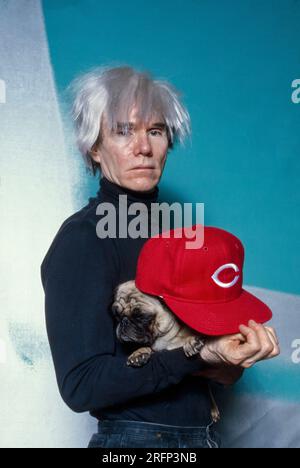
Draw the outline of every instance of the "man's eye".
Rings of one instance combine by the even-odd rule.
[[[162,134],[163,133],[159,130],[151,130],[150,133],[154,136],[161,136]]]

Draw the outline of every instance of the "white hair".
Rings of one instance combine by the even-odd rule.
[[[72,82],[69,88],[74,95],[72,111],[72,116],[75,123],[77,145],[84,159],[86,166],[95,175],[100,166],[91,159],[90,152],[95,144],[101,141],[101,123],[104,112],[110,130],[116,130],[118,121],[127,122],[132,106],[137,105],[137,118],[144,122],[150,121],[151,118],[158,115],[163,119],[166,126],[169,143],[169,148],[173,148],[174,143],[178,140],[182,143],[186,136],[191,135],[191,125],[189,113],[180,100],[181,93],[168,82],[163,80],[154,80],[149,72],[140,72],[128,66],[120,66],[118,67],[105,67],[97,68],[79,77]]]

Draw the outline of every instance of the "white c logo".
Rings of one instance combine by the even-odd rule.
[[[219,286],[223,288],[229,288],[236,284],[240,276],[241,275],[236,275],[234,279],[229,283],[224,283],[220,281],[218,277],[220,273],[226,269],[230,268],[234,270],[235,272],[239,272],[239,268],[235,264],[231,263],[227,264],[226,264],[217,269],[216,271],[211,277],[215,283]]]

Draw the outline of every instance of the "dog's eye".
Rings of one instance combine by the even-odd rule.
[[[140,308],[134,308],[132,311],[132,317],[134,320],[143,321],[145,320],[145,315],[141,310]]]
[[[144,315],[139,307],[135,307],[134,309],[133,307],[132,313],[133,317],[137,319],[139,319],[143,317],[143,315]]]
[[[152,316],[144,312],[139,308],[134,308],[132,311],[132,317],[133,319],[145,324],[147,324],[151,322],[152,320]]]

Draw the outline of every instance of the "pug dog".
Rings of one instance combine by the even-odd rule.
[[[135,285],[135,281],[133,280],[121,284],[114,290],[114,301],[112,305],[112,313],[118,323],[116,330],[116,334],[119,341],[123,343],[136,343],[142,345],[127,358],[127,366],[140,367],[146,364],[149,360],[153,352],[163,350],[171,350],[177,348],[183,347],[184,353],[188,357],[198,354],[205,344],[205,336],[194,333],[192,329],[179,321],[172,312],[159,297],[149,295],[141,292]],[[220,420],[220,413],[210,385],[208,382],[208,387],[211,403],[211,412],[212,418],[215,423]]]
[[[180,322],[160,298],[143,293],[135,286],[134,280],[119,284],[114,293],[114,301],[112,305],[112,312],[118,324],[116,330],[116,334],[119,341],[123,343],[136,343],[142,345],[127,358],[127,366],[140,367],[146,364],[149,360],[153,352],[163,350],[171,350],[177,348],[183,347],[184,353],[188,357],[198,354],[204,345],[203,337],[193,332],[193,330]]]

